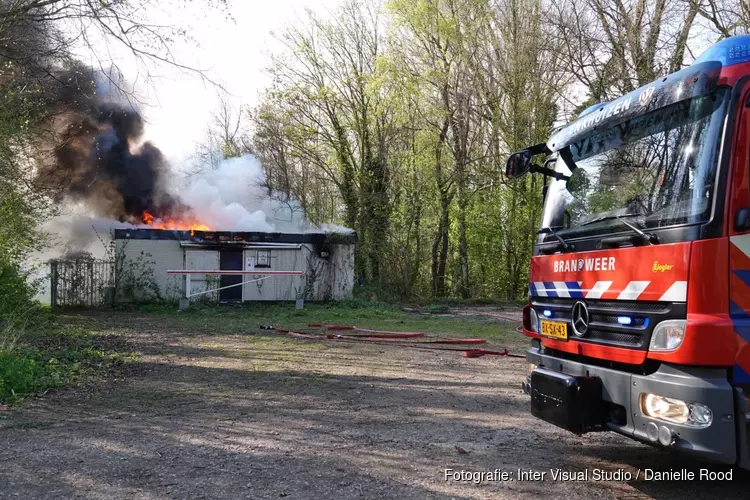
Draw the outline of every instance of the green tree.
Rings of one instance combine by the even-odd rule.
[[[388,101],[388,80],[382,78],[379,62],[384,48],[379,8],[350,1],[342,4],[331,20],[321,20],[310,11],[304,24],[287,28],[280,37],[286,47],[285,51],[274,56],[271,72],[275,82],[265,96],[264,101],[252,114],[255,124],[254,150],[260,153],[269,179],[294,192],[293,184],[310,183],[302,172],[309,168],[336,187],[343,209],[343,223],[358,231],[357,271],[360,276],[379,281],[391,213],[391,167],[388,163],[390,142],[395,129],[392,109]],[[303,163],[303,168],[291,168],[294,163]],[[309,200],[303,200],[303,206],[309,205]],[[270,137],[272,144],[264,144]]]

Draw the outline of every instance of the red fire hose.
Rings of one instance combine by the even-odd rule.
[[[503,349],[503,351],[496,351],[480,349],[476,349],[472,350],[466,350],[463,352],[463,356],[468,358],[472,358],[479,357],[486,355],[491,355],[504,356],[518,358],[526,358],[526,355],[513,354],[509,353],[507,349]]]
[[[421,332],[394,332],[377,330],[363,329],[352,326],[317,324],[309,324],[309,328],[325,328],[330,331],[341,331],[370,332],[362,334],[344,334],[301,332],[287,329],[275,328],[276,332],[297,338],[301,338],[317,340],[332,340],[354,342],[364,342],[388,345],[400,344],[405,347],[429,350],[437,350],[461,352],[464,357],[473,358],[490,355],[525,358],[525,355],[510,354],[507,349],[499,351],[480,349],[469,349],[434,347],[433,344],[484,344],[487,340],[479,338],[470,339],[450,338],[439,338],[427,337],[432,340],[412,341],[407,339],[424,338],[425,334]]]
[[[419,332],[398,332],[377,330],[360,328],[353,326],[311,323],[307,325],[310,328],[324,328],[331,331],[353,331],[372,334],[385,334],[392,335],[396,334],[400,336],[417,337],[423,337],[425,333]]]
[[[355,327],[356,326],[337,325],[312,323],[307,325],[310,328],[325,328],[330,331],[351,331],[365,333],[365,335],[349,335],[352,337],[365,337],[389,339],[390,338],[396,339],[403,338],[417,338],[422,337],[433,338],[427,336],[421,332],[399,332],[378,330]],[[424,343],[451,344],[484,344],[487,340],[478,338],[474,339],[467,339],[445,338],[443,339],[425,341]]]

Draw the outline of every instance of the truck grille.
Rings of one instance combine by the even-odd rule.
[[[607,300],[581,300],[586,304],[589,314],[589,327],[583,337],[578,337],[574,334],[571,323],[573,305],[581,299],[563,298],[534,297],[531,304],[540,318],[544,318],[543,311],[550,311],[549,319],[555,321],[565,321],[568,325],[569,337],[577,341],[643,350],[647,350],[653,329],[656,324],[667,319],[686,319],[686,303]],[[630,324],[620,324],[617,317],[628,316],[631,320]]]

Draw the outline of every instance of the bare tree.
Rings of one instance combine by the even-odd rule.
[[[656,0],[652,2],[644,0],[554,0],[548,21],[553,28],[551,35],[557,37],[567,66],[578,81],[587,87],[591,98],[586,104],[610,99],[633,90],[652,81],[658,77],[681,68],[689,48],[692,30],[696,29],[695,19],[701,8],[701,0]]]
[[[220,91],[217,95],[217,107],[211,114],[210,120],[205,130],[204,139],[196,145],[191,161],[192,167],[186,174],[190,176],[217,169],[222,161],[228,158],[241,156],[252,152],[249,133],[247,129],[247,118],[243,112],[243,105],[233,103],[230,95],[224,91]]]
[[[148,18],[149,8],[158,5],[152,0],[5,0],[0,3],[0,93],[3,97],[0,101],[0,212],[8,216],[0,218],[0,240],[6,240],[9,248],[24,248],[43,239],[36,229],[38,222],[53,213],[61,190],[65,187],[58,183],[41,182],[39,172],[54,164],[55,156],[71,153],[69,160],[76,164],[76,155],[86,149],[84,137],[92,138],[99,132],[96,122],[103,94],[108,94],[108,103],[135,110],[138,98],[125,81],[110,52],[117,46],[124,48],[138,61],[143,72],[138,76],[150,78],[153,70],[166,65],[210,79],[202,70],[177,59],[172,52],[172,46],[180,39],[190,39],[184,28],[157,24]],[[92,53],[95,67],[91,68],[76,59],[76,54],[87,50]],[[205,0],[208,5],[224,7],[224,0]],[[14,260],[21,253],[14,251],[9,253]]]
[[[216,141],[220,146],[222,154],[226,158],[235,157],[250,152],[245,150],[247,143],[246,133],[243,129],[243,121],[242,106],[233,106],[227,93],[223,92],[218,95],[218,108],[212,115],[210,131],[214,136]]]
[[[722,37],[728,37],[733,35],[750,33],[750,4],[745,0],[693,0],[698,6],[698,12],[707,22],[710,29],[714,31]]]

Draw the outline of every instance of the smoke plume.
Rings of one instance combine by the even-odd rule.
[[[258,161],[251,154],[242,157],[230,158],[222,161],[217,168],[193,177],[179,197],[185,205],[192,207],[192,212],[198,220],[209,221],[217,228],[229,228],[241,231],[282,232],[298,232],[308,229],[302,208],[295,200],[281,201],[285,198],[280,195],[269,194],[264,187],[264,173]]]
[[[143,142],[144,122],[138,110],[125,99],[123,92],[108,90],[102,77],[88,67],[78,66],[59,77],[60,85],[50,107],[53,111],[48,121],[49,134],[37,178],[39,185],[48,189],[58,202],[67,201],[83,202],[99,216],[126,222],[140,222],[144,210],[156,214],[181,212],[188,209],[166,190],[165,179],[169,167],[161,151],[149,142]]]
[[[252,155],[223,160],[216,169],[193,176],[185,186],[179,186],[179,195],[173,194],[177,187],[168,183],[174,177],[162,152],[152,143],[143,141],[144,123],[142,116],[118,89],[123,86],[104,85],[112,81],[86,67],[77,67],[60,76],[61,85],[48,105],[52,111],[49,120],[50,131],[38,171],[37,182],[50,190],[55,199],[71,213],[51,221],[49,230],[74,247],[87,248],[99,238],[100,229],[108,225],[153,223],[158,228],[202,229],[271,232],[288,232],[351,231],[337,226],[316,227],[309,225],[300,203],[281,194],[269,192],[265,185],[263,168]],[[94,234],[85,230],[86,226],[94,228]]]

